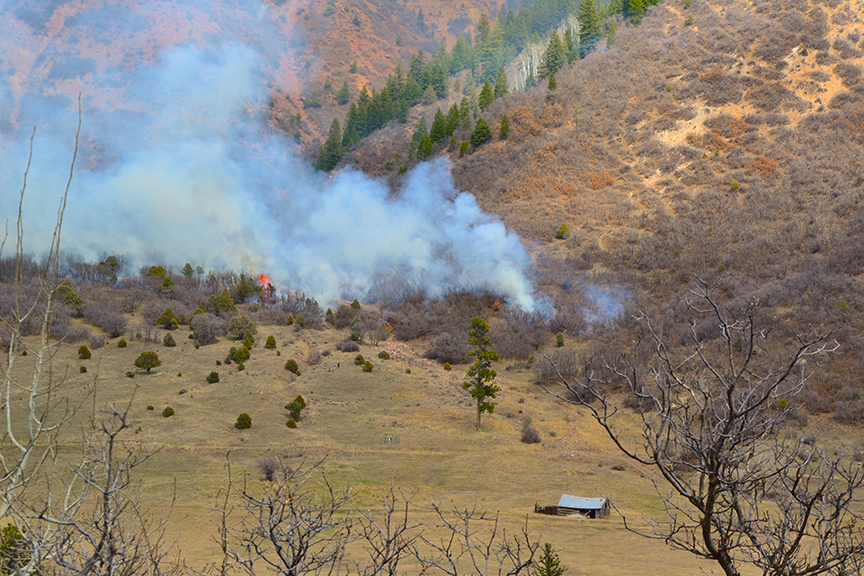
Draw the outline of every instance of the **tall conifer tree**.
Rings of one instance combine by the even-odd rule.
[[[582,58],[595,48],[601,36],[601,24],[595,0],[580,0],[579,9],[579,21],[580,25],[579,38],[579,53]]]

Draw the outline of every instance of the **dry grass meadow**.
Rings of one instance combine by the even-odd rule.
[[[642,573],[649,564],[670,575],[697,573],[699,564],[687,555],[626,532],[619,516],[593,521],[534,515],[534,503],[555,504],[561,493],[611,496],[623,513],[633,518],[650,513],[657,501],[649,476],[617,454],[584,412],[556,401],[536,386],[531,372],[498,369],[501,391],[495,415],[485,416],[482,431],[473,430],[473,406],[459,384],[465,366],[448,371],[416,354],[408,345],[387,340],[378,347],[363,346],[360,352],[376,365],[370,374],[353,365],[354,353],[335,352],[335,345],[345,334],[333,329],[295,332],[288,327],[260,327],[259,340],[242,373],[233,365],[216,366],[233,343],[223,341],[196,350],[182,328],[175,332],[176,348],[134,341],[119,349],[115,338],[85,361],[77,359],[77,345],[61,345],[55,360],[55,371],[69,374],[63,388],[73,402],[85,400],[74,424],[66,427],[59,456],[62,462],[79,451],[82,428],[92,410],[130,402],[133,431],[128,440],[160,449],[141,470],[141,499],[157,517],[166,513],[176,481],[177,499],[168,529],[187,564],[198,568],[217,560],[215,498],[227,483],[226,458],[235,472],[247,472],[250,485],[265,486],[255,462],[266,457],[312,462],[323,458],[328,479],[338,487],[352,487],[355,505],[373,510],[391,484],[414,496],[415,520],[434,527],[432,512],[422,508],[434,501],[453,508],[478,503],[490,511],[499,511],[508,531],[517,529],[526,521],[533,532],[554,545],[571,574],[612,575]],[[287,429],[284,405],[298,394],[305,396],[308,407],[298,429]],[[149,375],[133,367],[134,359],[148,348],[157,351],[163,364]],[[519,442],[523,419],[529,417],[544,439],[541,445]],[[334,351],[314,367],[304,363],[309,348]],[[238,414],[245,411],[252,416],[253,428],[239,432],[233,425]],[[283,366],[288,358],[297,358],[302,375],[294,382]],[[277,350],[264,350],[262,342],[272,332],[277,339]],[[211,370],[219,371],[221,382],[209,385],[204,379]],[[171,418],[161,416],[166,405],[177,411]],[[376,358],[382,348],[391,354],[390,361]],[[126,376],[128,369],[136,372],[134,379]]]

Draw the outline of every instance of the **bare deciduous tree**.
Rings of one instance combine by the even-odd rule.
[[[300,467],[296,470],[286,466],[272,484],[268,485],[259,496],[244,480],[238,486],[230,479],[228,492],[233,495],[247,515],[240,525],[234,527],[236,544],[224,537],[226,551],[236,567],[251,576],[273,572],[286,576],[297,576],[301,574],[338,574],[342,566],[346,545],[352,541],[352,521],[341,512],[350,499],[350,491],[339,492],[324,478],[313,490],[311,485],[317,465],[305,468]]]
[[[0,366],[2,405],[4,414],[3,439],[10,448],[0,451],[0,519],[14,513],[21,493],[39,474],[43,465],[54,457],[57,433],[75,412],[57,392],[64,378],[54,371],[53,359],[57,349],[49,340],[60,268],[60,243],[64,211],[74,170],[81,124],[79,99],[79,120],[68,180],[60,200],[54,229],[44,262],[40,265],[36,279],[25,278],[26,258],[24,239],[23,205],[32,158],[35,127],[31,136],[28,160],[19,197],[14,256],[14,301],[11,316],[0,318],[1,323],[9,338],[6,363]],[[23,326],[34,321],[37,317],[40,330],[38,342],[33,346],[24,340]],[[35,357],[32,367],[17,371],[16,363],[24,351]],[[26,287],[32,280],[37,286],[35,296],[28,294]],[[1,258],[8,238],[8,228],[0,245]]]
[[[726,576],[738,576],[742,565],[753,565],[767,575],[859,574],[864,562],[864,535],[861,530],[864,471],[850,459],[804,443],[800,433],[782,425],[795,407],[795,400],[824,358],[839,346],[823,334],[799,335],[797,343],[785,352],[768,341],[768,332],[757,327],[757,305],[737,311],[722,306],[711,287],[700,279],[691,291],[690,311],[716,326],[716,334],[707,334],[691,321],[689,345],[678,348],[642,314],[637,319],[644,324],[653,355],[647,361],[625,356],[617,361],[586,362],[579,379],[558,372],[559,387],[545,386],[558,398],[587,408],[624,455],[659,472],[655,485],[663,503],[660,517],[645,519],[647,525],[637,526],[625,519],[628,529],[717,563]],[[641,430],[635,432],[616,426],[617,410],[608,392],[611,381],[623,382],[629,401],[641,415]]]
[[[179,564],[168,559],[174,547],[164,541],[167,517],[153,520],[140,502],[138,486],[134,478],[135,470],[149,459],[157,450],[123,439],[131,427],[128,414],[134,396],[123,409],[110,407],[92,418],[84,439],[84,451],[71,482],[66,486],[59,506],[54,506],[50,497],[42,510],[32,510],[28,524],[31,534],[40,529],[45,536],[38,546],[41,563],[39,569],[62,575],[131,576],[139,574],[162,575],[176,572]]]
[[[422,573],[437,571],[448,576],[458,576],[462,574],[477,574],[481,576],[514,576],[528,573],[535,562],[534,557],[540,544],[529,530],[526,522],[519,534],[509,538],[505,529],[500,527],[498,513],[490,514],[475,505],[471,508],[446,510],[438,504],[432,504],[440,523],[438,527],[444,529],[445,536],[437,539],[425,536],[420,537],[422,546],[414,546],[413,553],[424,569]]]

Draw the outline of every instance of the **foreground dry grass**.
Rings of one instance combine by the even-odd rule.
[[[233,366],[216,366],[216,360],[223,360],[231,343],[223,342],[196,350],[182,329],[176,332],[177,348],[132,341],[122,350],[112,341],[86,361],[77,360],[77,346],[62,346],[56,364],[69,367],[68,393],[75,398],[93,391],[94,373],[98,367],[94,405],[126,402],[134,395],[131,412],[136,440],[162,448],[142,470],[142,499],[158,516],[167,506],[176,479],[177,502],[169,529],[188,564],[199,567],[216,560],[214,500],[226,482],[225,458],[229,456],[235,471],[248,471],[250,484],[264,486],[254,462],[263,457],[324,459],[328,477],[336,486],[353,488],[358,506],[371,509],[391,483],[414,495],[414,503],[442,502],[446,507],[479,503],[488,510],[499,510],[509,531],[516,529],[527,519],[530,528],[555,546],[571,574],[619,575],[645,572],[649,564],[670,575],[698,573],[700,565],[688,555],[627,533],[619,516],[594,521],[533,515],[534,503],[553,504],[562,492],[583,495],[609,494],[628,518],[650,513],[657,501],[649,476],[618,455],[583,411],[556,402],[535,386],[531,373],[505,370],[502,363],[498,379],[502,388],[497,414],[486,417],[482,432],[473,431],[472,406],[458,385],[463,371],[457,366],[451,373],[417,356],[408,346],[390,341],[360,351],[376,364],[373,373],[364,373],[352,363],[355,355],[336,352],[333,345],[345,335],[333,330],[294,333],[287,328],[261,327],[259,343],[273,331],[281,354],[256,346],[242,373]],[[298,430],[286,429],[283,405],[300,393],[307,399],[308,410]],[[125,377],[139,353],[154,348],[164,364],[152,373]],[[543,444],[527,445],[519,441],[523,418],[530,417],[543,437]],[[335,351],[316,366],[308,366],[304,361],[309,348]],[[69,426],[64,454],[75,454],[80,436],[80,426]],[[288,358],[297,358],[303,375],[293,383],[283,367]],[[252,416],[253,428],[238,432],[232,424],[243,410]],[[207,385],[204,377],[213,369],[220,372],[221,382]],[[431,526],[435,523],[430,512],[420,510],[415,518]],[[177,414],[169,419],[161,416],[164,406],[172,406]],[[381,348],[390,351],[391,361],[376,358]],[[88,374],[79,374],[79,365],[88,365]],[[398,442],[385,443],[388,434]]]

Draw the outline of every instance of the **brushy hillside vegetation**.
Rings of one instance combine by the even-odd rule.
[[[810,412],[833,412],[839,420],[864,420],[860,375],[863,361],[861,275],[864,258],[860,241],[862,226],[862,118],[864,87],[860,10],[837,2],[714,2],[670,1],[650,11],[640,26],[621,29],[611,50],[589,55],[556,75],[557,90],[549,91],[544,80],[532,90],[496,101],[479,115],[496,128],[494,140],[463,156],[457,150],[449,151],[457,183],[526,239],[536,238],[539,287],[552,294],[558,312],[579,309],[588,283],[620,291],[630,310],[643,309],[662,320],[665,330],[684,341],[687,325],[682,303],[696,275],[720,284],[729,303],[762,302],[764,324],[789,339],[811,327],[832,332],[845,350],[812,384],[807,404]],[[398,178],[384,163],[408,148],[411,130],[393,126],[373,143],[350,154],[347,161],[371,172]],[[502,140],[497,130],[505,113],[509,121],[510,135]],[[619,326],[608,336],[611,343],[630,340]],[[554,240],[562,222],[571,229],[566,240]],[[471,128],[456,133],[457,141],[469,141]],[[433,153],[449,153],[441,144]]]

